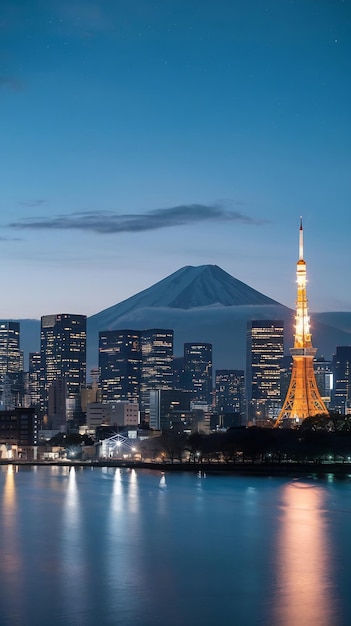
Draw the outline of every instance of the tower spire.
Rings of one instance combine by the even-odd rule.
[[[302,216],[300,216],[300,220],[299,239],[299,260],[303,260],[303,231],[302,220]]]
[[[294,347],[290,349],[293,360],[292,373],[289,388],[281,411],[275,423],[276,428],[283,419],[293,419],[298,423],[307,417],[319,414],[327,414],[328,412],[317,388],[313,365],[313,360],[317,350],[313,347],[310,329],[310,319],[308,313],[308,304],[306,286],[307,281],[306,272],[306,264],[304,260],[302,219],[300,216],[299,241],[299,256],[296,273],[297,277],[297,294],[295,324]]]

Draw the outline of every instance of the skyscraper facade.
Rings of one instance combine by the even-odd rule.
[[[131,402],[139,402],[141,369],[141,358],[140,331],[132,330],[113,330],[99,332],[99,364],[102,399],[103,402],[109,402],[121,400],[127,400]]]
[[[224,369],[215,371],[215,386],[216,410],[220,415],[238,413],[244,422],[245,414],[245,379],[243,370],[234,370]]]
[[[332,402],[331,407],[336,413],[345,414],[351,405],[351,346],[337,346],[335,355],[333,355],[332,370],[333,368],[333,381]]]
[[[280,372],[280,366],[284,351],[284,322],[280,320],[257,320],[248,322],[247,329],[246,387],[248,421],[266,420],[277,416],[281,407]]]
[[[18,322],[6,320],[0,320],[0,382],[1,408],[7,410],[12,409],[23,405],[25,391],[24,387],[23,358],[23,353],[20,349],[20,326]]]
[[[208,405],[212,404],[213,377],[212,372],[212,343],[184,343],[184,389],[190,391],[191,401],[202,401],[207,403]]]
[[[20,349],[20,326],[18,322],[4,320],[0,320],[0,378],[1,381],[6,374],[10,374],[17,373],[23,369],[23,355]]]
[[[328,408],[330,405],[331,399],[331,395],[333,384],[332,361],[327,360],[323,357],[319,357],[314,360],[314,371],[317,387],[323,401]]]
[[[41,318],[41,348],[40,353],[41,357],[40,370],[40,406],[42,414],[48,414],[49,396],[49,389],[54,384],[58,385],[57,381],[61,381],[60,386],[65,388],[66,398],[66,415],[61,417],[63,421],[76,416],[80,411],[80,392],[86,381],[86,315],[58,314],[56,315],[46,315]]]
[[[173,345],[174,335],[173,330],[167,329],[149,329],[141,331],[140,335],[142,363],[140,397],[142,411],[148,416],[149,412],[149,391],[152,389],[172,389],[173,385]]]
[[[41,357],[40,352],[33,352],[29,354],[28,392],[30,399],[30,406],[40,408],[40,381],[41,361]]]

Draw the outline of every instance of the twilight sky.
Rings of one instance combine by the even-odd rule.
[[[0,318],[25,318],[63,311],[91,315],[153,284],[184,265],[217,264],[238,279],[289,306],[294,306],[299,217],[303,215],[311,311],[351,310],[350,198],[351,194],[351,0],[108,0],[2,0],[0,15],[0,256],[2,265]]]

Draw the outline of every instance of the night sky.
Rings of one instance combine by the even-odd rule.
[[[351,310],[350,196],[351,188],[351,0],[102,0],[98,2],[87,0],[2,0],[0,15],[0,192],[1,318],[26,318],[61,312],[93,314],[124,299],[186,265],[217,264],[232,275],[286,305],[294,307],[299,218],[303,214],[311,311]]]

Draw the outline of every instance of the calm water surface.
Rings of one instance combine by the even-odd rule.
[[[175,474],[107,468],[80,469],[57,467],[4,467],[0,468],[1,523],[0,530],[0,626],[23,626],[59,625],[82,626],[157,626],[161,625],[212,626],[349,626],[351,622],[351,481],[306,479],[264,478]]]

